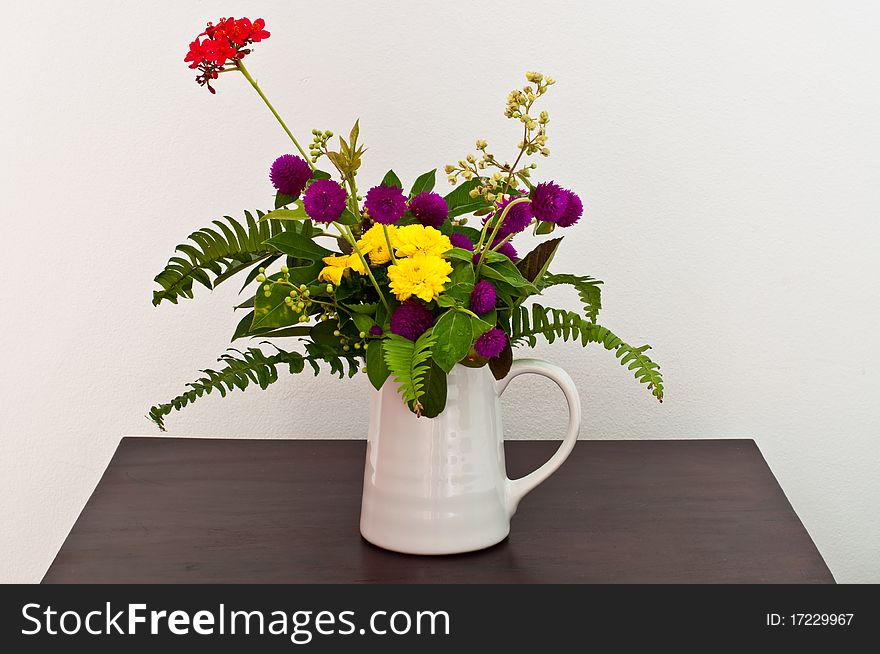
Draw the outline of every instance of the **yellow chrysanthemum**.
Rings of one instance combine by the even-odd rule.
[[[440,256],[447,251],[453,248],[449,238],[433,227],[415,224],[398,228],[396,234],[397,243],[394,243],[398,257],[408,257],[419,253],[431,256]]]
[[[439,256],[417,252],[410,257],[398,259],[397,263],[388,267],[389,286],[399,301],[403,301],[413,296],[417,297],[427,302],[436,299],[442,291],[445,283],[450,281],[449,275],[453,270],[448,261]]]
[[[358,246],[364,254],[369,256],[370,261],[373,265],[377,265],[387,263],[391,258],[382,224],[374,224],[370,229],[366,231],[358,242]],[[397,228],[393,225],[387,226],[388,232],[388,237],[393,247],[397,248]]]
[[[318,276],[319,281],[329,282],[337,286],[340,284],[344,273],[349,267],[350,256],[329,256],[322,259],[327,266],[321,270]]]
[[[351,269],[365,276],[366,271],[357,254],[334,256],[329,256],[322,259],[327,266],[321,270],[318,276],[319,281],[329,282],[337,286],[340,284],[344,274],[347,270]]]
[[[348,267],[362,275],[366,275],[367,273],[366,269],[357,253],[352,253],[348,258],[349,260]]]

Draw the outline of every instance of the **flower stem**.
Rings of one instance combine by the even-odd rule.
[[[530,201],[529,197],[521,197],[509,202],[505,207],[500,216],[495,222],[494,228],[486,244],[486,248],[481,251],[476,270],[476,274],[478,277],[485,258],[486,253],[493,243],[496,236],[510,209],[517,204]],[[485,228],[478,245],[483,245],[483,239],[482,237],[485,233]],[[487,221],[487,227],[489,223],[492,221]]]
[[[357,244],[356,240],[351,232],[350,228],[336,224],[337,228],[342,236],[346,239],[358,256],[369,278],[386,310],[390,312],[390,308],[382,291],[371,270],[368,262]]]
[[[291,140],[299,152],[309,165],[312,170],[316,169],[310,159],[283,120],[244,65],[241,58],[235,60],[237,67],[255,90],[270,110]]]
[[[391,242],[389,233],[387,225],[383,224],[382,227],[384,233],[385,239],[389,252],[390,258],[392,263],[396,264],[397,262]]]

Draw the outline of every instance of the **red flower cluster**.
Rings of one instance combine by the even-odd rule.
[[[190,69],[198,69],[201,73],[195,78],[198,83],[207,87],[211,93],[215,93],[215,89],[211,87],[210,81],[216,78],[228,61],[239,60],[252,51],[247,46],[267,38],[271,35],[265,28],[265,22],[261,17],[253,21],[247,18],[235,19],[231,18],[221,18],[217,25],[209,22],[205,30],[191,43],[184,61],[189,63]]]

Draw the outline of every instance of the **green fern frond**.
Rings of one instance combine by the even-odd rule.
[[[188,384],[190,389],[166,403],[153,406],[147,416],[164,432],[164,418],[174,410],[180,410],[197,399],[216,390],[224,397],[236,388],[243,391],[251,384],[257,384],[264,390],[278,379],[278,366],[287,365],[290,374],[297,374],[302,372],[307,361],[318,372],[318,362],[328,363],[333,371],[344,377],[343,359],[348,360],[350,377],[358,370],[358,362],[355,357],[341,357],[323,352],[310,353],[305,356],[297,352],[287,352],[276,348],[276,353],[268,355],[258,348],[249,348],[244,352],[232,349],[217,360],[225,364],[220,370],[203,369],[204,376]]]
[[[206,227],[191,234],[188,241],[179,245],[175,250],[179,255],[172,256],[164,269],[154,279],[163,288],[153,292],[153,306],[159,305],[164,299],[176,304],[180,297],[193,298],[193,283],[197,282],[210,289],[235,274],[249,267],[255,266],[264,260],[278,255],[278,249],[264,244],[266,240],[295,227],[295,223],[277,220],[259,221],[265,214],[258,210],[255,216],[246,210],[244,224],[228,216],[224,217],[225,221],[217,220],[212,222],[216,228]]]
[[[614,351],[621,364],[631,370],[638,381],[645,384],[655,397],[662,402],[664,391],[663,381],[659,366],[644,353],[651,348],[647,345],[634,347],[626,343],[606,328],[591,321],[586,320],[577,313],[561,309],[547,308],[534,303],[530,308],[519,306],[512,311],[510,323],[511,342],[514,346],[527,343],[531,346],[535,345],[537,336],[543,336],[549,343],[553,343],[556,339],[580,341],[583,346],[592,343],[601,343],[606,349]]]
[[[557,274],[547,273],[540,281],[539,286],[542,290],[549,287],[559,285],[571,285],[576,289],[583,306],[585,315],[591,322],[595,322],[601,307],[601,286],[603,282],[588,276],[579,276],[571,274]]]
[[[430,367],[431,348],[436,340],[430,329],[414,342],[395,334],[389,335],[384,341],[383,345],[385,362],[396,382],[400,384],[400,391],[404,400],[416,415],[420,415],[423,407],[420,401],[425,392],[425,377]]]

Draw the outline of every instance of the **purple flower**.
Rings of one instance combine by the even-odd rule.
[[[537,184],[532,194],[532,210],[537,218],[542,221],[553,222],[557,222],[565,210],[568,197],[568,192],[553,182]]]
[[[492,358],[498,356],[504,348],[507,342],[507,337],[504,331],[496,327],[481,335],[474,344],[474,348],[478,355],[488,358]]]
[[[488,280],[481,280],[475,284],[470,297],[470,305],[473,312],[479,315],[483,315],[494,309],[496,305],[497,297],[495,288]]]
[[[336,182],[329,180],[316,180],[308,188],[303,198],[303,203],[305,210],[309,217],[318,222],[329,223],[336,221],[344,211],[347,196],[343,188]]]
[[[379,185],[372,188],[366,193],[364,205],[372,220],[382,224],[394,224],[406,213],[406,199],[400,187]]]
[[[530,224],[533,217],[532,208],[532,203],[528,202],[521,202],[511,207],[498,231],[498,236],[503,238],[509,235],[518,233],[522,231]],[[501,202],[494,214],[490,214],[486,220],[491,220],[501,216],[508,204],[522,196],[515,195]]]
[[[375,337],[380,336],[383,334],[383,328],[378,325],[374,325],[372,326],[371,326],[369,331],[370,335]]]
[[[449,237],[451,243],[455,247],[471,251],[474,251],[474,244],[465,234],[459,233],[452,233]]]
[[[415,218],[423,225],[438,228],[444,223],[448,216],[448,207],[444,199],[436,193],[430,192],[422,192],[413,197],[409,202],[409,208]]]
[[[391,332],[413,341],[414,341],[433,325],[433,317],[429,309],[419,301],[411,298],[405,301],[396,308],[392,314],[390,324]]]
[[[278,192],[297,198],[312,175],[312,170],[308,163],[301,157],[290,154],[286,154],[277,158],[273,163],[270,170],[270,181]]]
[[[510,241],[508,241],[499,247],[496,251],[506,256],[513,261],[517,260],[518,255],[517,251]]]
[[[566,190],[567,200],[565,210],[556,223],[561,227],[568,227],[574,224],[581,218],[583,211],[583,204],[579,196],[570,190]]]

